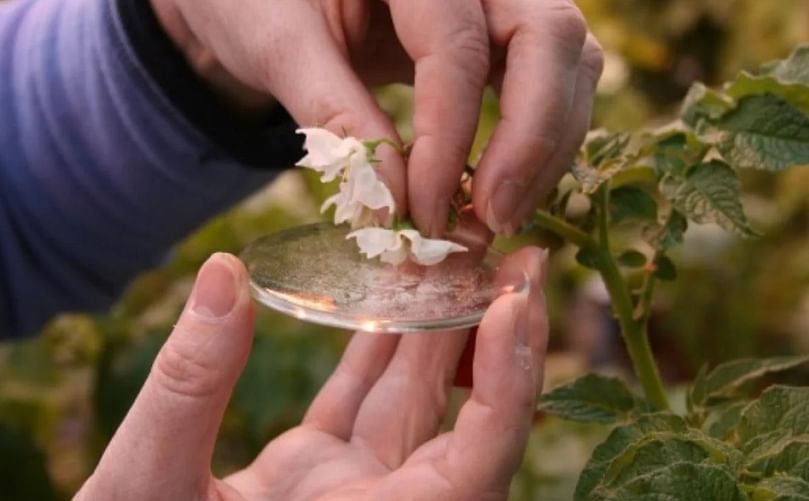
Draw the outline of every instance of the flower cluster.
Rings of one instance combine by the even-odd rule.
[[[319,128],[304,128],[296,131],[306,136],[304,147],[308,153],[295,165],[314,170],[321,174],[321,182],[330,182],[340,177],[339,192],[328,198],[320,209],[323,213],[332,206],[336,206],[334,224],[349,223],[354,231],[346,237],[355,239],[361,252],[369,258],[379,257],[384,262],[397,265],[409,258],[414,262],[427,266],[439,263],[450,253],[467,251],[467,248],[450,241],[424,238],[414,229],[395,230],[376,226],[375,211],[387,209],[390,214],[395,214],[395,202],[389,189],[381,180],[373,166],[375,149],[381,141],[364,142],[352,137],[341,138],[327,130]]]

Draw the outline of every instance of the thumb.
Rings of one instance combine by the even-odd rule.
[[[210,463],[219,426],[233,388],[246,363],[253,336],[254,315],[247,285],[247,273],[241,262],[234,256],[220,253],[212,256],[201,268],[190,298],[173,331],[159,353],[148,377],[133,405],[108,446],[90,482],[96,498],[113,499],[152,499],[158,492],[161,499],[190,499],[208,490],[211,477]]]

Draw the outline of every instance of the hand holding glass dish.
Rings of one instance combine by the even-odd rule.
[[[318,170],[324,183],[340,178],[339,192],[325,201],[320,211],[336,206],[334,224],[327,222],[292,228],[261,238],[247,247],[241,256],[250,274],[252,294],[260,303],[279,311],[315,323],[370,332],[408,333],[462,328],[477,325],[488,307],[500,294],[519,290],[526,286],[525,279],[497,272],[503,255],[488,246],[489,232],[471,212],[458,207],[453,228],[444,239],[425,238],[406,221],[395,220],[389,229],[378,224],[379,213],[395,214],[393,197],[374,169],[374,151],[383,141],[363,141],[350,137],[341,138],[323,129],[304,129],[308,154],[296,165]]]

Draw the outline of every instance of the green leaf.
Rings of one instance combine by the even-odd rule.
[[[743,451],[747,457],[752,457],[763,454],[774,447],[779,443],[793,435],[789,430],[781,429],[775,429],[756,436],[742,444],[740,444]],[[743,417],[745,411],[742,414]]]
[[[801,478],[802,480],[809,481],[809,437],[805,436],[798,437],[787,437],[773,444],[763,450],[759,450],[751,454],[746,463],[746,471],[757,477],[769,477],[779,473]]]
[[[616,159],[623,155],[628,145],[631,136],[626,132],[611,133],[601,130],[596,130],[589,134],[584,146],[584,150],[589,165],[596,167],[607,161]]]
[[[645,265],[647,261],[646,255],[636,250],[631,249],[624,252],[618,256],[617,261],[623,266],[633,268],[637,268],[641,267]]]
[[[801,479],[787,476],[769,477],[756,485],[751,494],[751,501],[809,501],[809,482]]]
[[[749,168],[773,171],[779,171],[795,166],[809,164],[809,118],[783,98],[770,94],[745,96],[739,100],[737,107],[720,118],[706,122],[699,132],[702,138],[716,147],[726,161],[737,168]]]
[[[742,359],[720,364],[704,377],[704,381],[698,380],[692,388],[690,392],[691,401],[696,405],[700,406],[711,405],[715,400],[729,398],[733,396],[742,385],[771,373],[784,371],[805,363],[809,362],[809,356],[785,356],[762,359]]]
[[[569,383],[558,387],[540,397],[538,404],[538,410],[568,419],[585,422],[612,423],[627,418],[632,411],[639,407],[648,408],[643,402],[631,392],[621,380],[596,374],[589,374]]]
[[[809,45],[804,45],[795,48],[788,58],[767,66],[766,74],[778,79],[782,83],[800,84],[809,85]]]
[[[768,434],[775,430],[792,435],[809,434],[809,387],[793,387],[776,385],[769,388],[763,392],[759,399],[746,408],[739,423],[737,430],[739,437],[744,444],[759,436]]]
[[[686,433],[660,432],[652,433],[633,443],[620,455],[613,460],[608,469],[601,484],[606,489],[629,482],[638,477],[679,462],[724,464],[735,470],[741,462],[741,453],[736,449],[697,430],[690,430]]]
[[[626,220],[657,220],[657,203],[652,195],[640,188],[635,186],[624,186],[611,191],[609,201],[611,218],[612,222],[616,224]]]
[[[683,178],[668,176],[661,181],[661,191],[672,203],[676,209],[684,214],[690,219],[700,224],[715,223],[725,229],[747,237],[755,235],[748,222],[740,201],[741,184],[735,172],[727,165],[718,161],[699,164],[689,171],[687,177]]]
[[[709,148],[693,131],[674,130],[665,132],[661,134],[652,134],[653,141],[646,145],[642,152],[644,160],[651,162],[651,166],[658,176],[661,177],[667,174],[678,176],[684,176],[689,167],[702,161]]]
[[[754,75],[747,72],[741,72],[731,84],[727,87],[725,91],[728,96],[737,99],[741,99],[748,95],[775,94],[805,113],[809,112],[809,87],[805,84],[783,82],[771,75]]]
[[[676,266],[674,264],[665,254],[659,254],[656,258],[654,262],[655,269],[654,276],[661,280],[668,281],[675,280],[677,276]]]
[[[748,501],[747,496],[740,489],[732,472],[728,467],[722,465],[700,464],[682,462],[673,464],[636,478],[617,489],[598,494],[594,499],[606,501],[693,501],[700,500],[723,501]]]
[[[587,268],[597,270],[600,268],[601,256],[599,250],[592,246],[586,246],[579,249],[575,256],[578,263]]]
[[[655,224],[644,227],[642,231],[642,236],[644,240],[657,250],[664,251],[682,243],[684,238],[684,234],[687,229],[687,220],[679,211],[673,210],[664,224]]]
[[[595,193],[599,187],[613,176],[619,171],[621,166],[618,164],[611,164],[599,169],[594,168],[588,165],[575,163],[571,168],[571,172],[576,179],[580,183],[582,192],[589,195]]]
[[[597,447],[579,478],[575,493],[575,500],[582,501],[591,499],[590,495],[594,488],[601,482],[613,460],[618,457],[634,443],[643,439],[643,437],[654,432],[674,432],[684,434],[688,431],[687,423],[679,416],[668,413],[645,414],[631,424],[620,426],[613,430],[605,441]]]
[[[737,99],[754,94],[774,94],[786,100],[804,112],[809,112],[809,46],[797,47],[788,58],[768,65],[761,71],[756,72],[755,74],[743,71],[737,76],[735,80],[726,86],[725,92],[729,97]]]
[[[711,420],[708,429],[708,434],[713,437],[722,440],[726,440],[734,433],[743,412],[750,403],[749,401],[737,401],[729,404],[718,410]]]
[[[709,120],[714,120],[720,118],[734,107],[734,101],[730,98],[719,92],[711,89],[700,83],[695,83],[690,89],[683,102],[680,114],[682,121],[694,129],[699,129],[702,121]]]

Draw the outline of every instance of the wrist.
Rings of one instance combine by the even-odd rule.
[[[272,109],[277,104],[270,94],[257,90],[244,84],[230,74],[218,61],[211,50],[206,47],[193,32],[180,11],[173,2],[166,0],[149,0],[158,22],[170,40],[182,54],[193,73],[225,103],[234,112],[247,117],[261,115]]]

